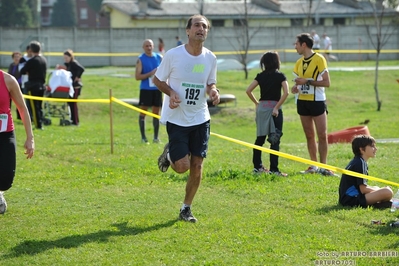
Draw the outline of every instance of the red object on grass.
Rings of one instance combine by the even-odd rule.
[[[355,126],[357,127],[346,128],[348,129],[341,130],[328,134],[328,142],[329,144],[336,143],[348,143],[352,142],[353,137],[357,135],[366,135],[370,136],[370,133],[367,126]]]

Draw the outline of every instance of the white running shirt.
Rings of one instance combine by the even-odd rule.
[[[181,101],[178,108],[170,109],[169,104],[169,96],[165,95],[162,109],[160,123],[165,124],[168,122],[185,127],[198,125],[210,120],[210,115],[207,104],[207,99],[206,88],[208,84],[216,84],[217,60],[215,55],[207,48],[203,47],[202,52],[199,56],[190,55],[185,49],[185,45],[181,45],[167,51],[156,72],[155,75],[160,81],[165,81],[178,95]]]

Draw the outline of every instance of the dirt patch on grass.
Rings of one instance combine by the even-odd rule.
[[[225,108],[221,107],[215,107],[210,109],[213,124],[219,124],[232,122],[237,121],[254,121],[255,117],[255,112],[254,108],[250,108],[246,107],[244,108],[230,107]]]

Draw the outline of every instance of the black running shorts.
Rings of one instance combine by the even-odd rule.
[[[205,158],[207,154],[208,144],[210,133],[210,121],[205,122],[205,123],[193,126],[185,127],[180,126],[167,122],[167,131],[169,138],[169,153],[171,161],[175,162],[183,158],[187,155],[191,155],[200,157]]]
[[[325,112],[327,112],[328,114],[327,107],[324,101],[310,101],[298,100],[297,103],[297,113],[302,116],[317,116],[321,115]]]
[[[151,107],[149,106],[161,107],[162,105],[162,92],[158,90],[145,90],[141,89],[140,91],[139,106],[144,106]]]
[[[5,191],[9,189],[12,185],[14,179],[16,166],[16,143],[14,131],[9,132],[4,132],[0,133],[0,191]]]
[[[340,199],[340,204],[344,206],[356,207],[360,207],[358,206],[365,208],[367,207],[367,203],[365,197],[365,195],[360,193],[357,197],[353,197],[346,195],[342,196],[344,197]]]

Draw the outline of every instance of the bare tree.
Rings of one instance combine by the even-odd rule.
[[[333,0],[306,0],[302,2],[300,2],[300,6],[302,10],[302,12],[306,15],[306,19],[305,24],[308,29],[314,24],[319,24],[319,15],[321,10],[325,7],[325,3],[331,3],[335,1]],[[350,3],[345,2],[346,5],[350,5]],[[342,0],[340,1],[342,5]]]
[[[372,44],[376,51],[376,63],[375,68],[374,89],[376,97],[377,105],[377,111],[381,110],[382,101],[380,99],[379,94],[378,81],[378,77],[380,54],[383,46],[387,43],[389,39],[398,28],[399,21],[398,20],[398,12],[396,12],[391,8],[398,8],[399,0],[389,0],[385,1],[379,0],[367,0],[372,9],[375,34],[371,33],[371,27],[366,25],[368,36]],[[389,23],[384,28],[384,20],[388,19]],[[396,14],[393,17],[392,14]]]
[[[245,73],[245,79],[248,79],[248,72],[247,63],[248,53],[250,46],[251,41],[256,34],[260,31],[261,25],[255,28],[250,29],[249,25],[248,10],[248,5],[247,0],[244,0],[244,12],[239,20],[239,24],[236,28],[236,43],[233,43],[230,38],[226,38],[236,52],[240,63],[244,66],[243,69]]]
[[[305,5],[301,5],[301,7],[303,11],[306,15],[306,27],[309,28],[313,23],[314,16],[319,8],[319,6],[321,2],[320,0],[308,0],[303,4]]]
[[[204,0],[198,0],[199,9],[199,13],[200,15],[204,15]]]

